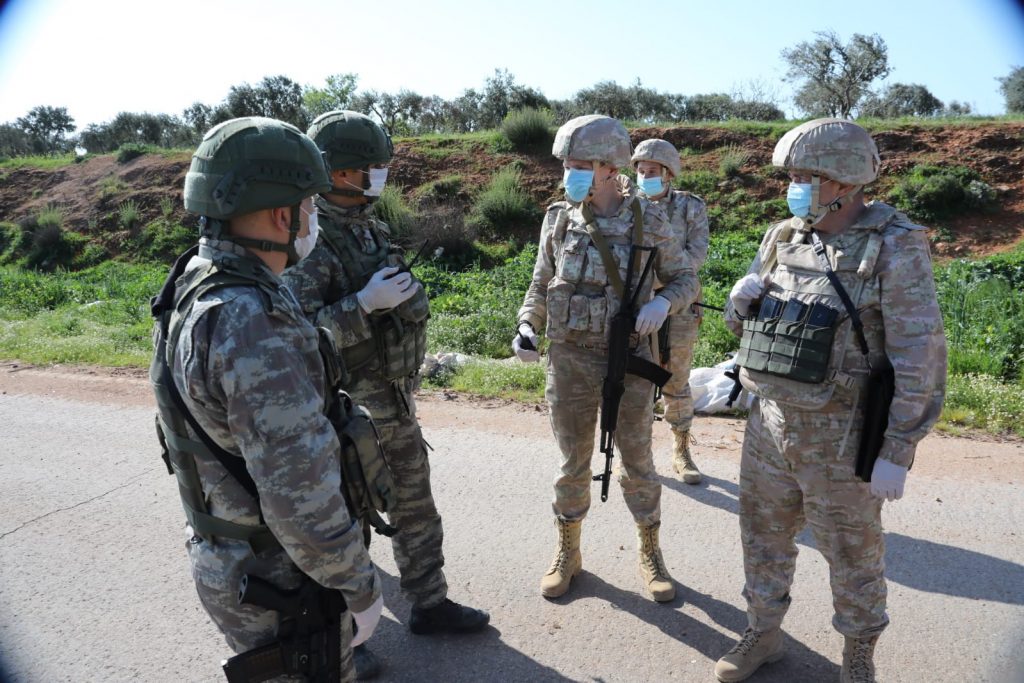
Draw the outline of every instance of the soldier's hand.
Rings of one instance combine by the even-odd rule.
[[[377,626],[381,617],[383,605],[383,598],[381,594],[366,610],[359,612],[353,612],[352,615],[356,625],[356,632],[352,641],[352,648],[362,644],[368,640]]]
[[[367,313],[377,310],[386,310],[394,308],[410,298],[416,293],[419,283],[414,280],[409,272],[398,272],[399,268],[395,266],[382,268],[374,274],[364,288],[357,293],[357,299],[362,309]]]
[[[667,299],[658,295],[642,307],[638,313],[635,325],[635,330],[640,336],[644,336],[654,333],[662,326],[668,315],[671,305]]]
[[[529,323],[521,322],[517,328],[517,332],[512,341],[512,348],[519,360],[525,363],[530,362],[537,362],[540,356],[538,349],[538,337]]]
[[[736,282],[730,293],[730,299],[737,314],[744,317],[748,315],[752,302],[761,297],[770,280],[769,276],[762,277],[751,272]]]
[[[871,477],[870,486],[871,494],[878,498],[890,501],[898,500],[903,496],[906,478],[908,470],[904,467],[880,458],[876,460]]]

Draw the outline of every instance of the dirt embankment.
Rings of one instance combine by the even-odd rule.
[[[130,233],[119,225],[116,208],[123,202],[132,199],[141,211],[140,226],[161,215],[170,199],[171,217],[187,225],[195,223],[182,208],[182,187],[189,160],[187,156],[146,155],[121,165],[110,154],[53,170],[23,169],[0,172],[0,221],[17,221],[32,215],[50,202],[65,206],[67,227],[104,242],[113,253]],[[963,165],[976,171],[997,190],[999,207],[995,212],[963,214],[945,226],[954,239],[935,245],[939,256],[985,255],[1010,248],[1024,238],[1024,123],[907,127],[874,133],[883,161],[883,177],[875,191],[883,197],[893,178],[918,164]],[[451,201],[467,208],[474,192],[484,185],[496,170],[515,163],[521,168],[524,187],[538,203],[545,204],[559,197],[560,163],[543,148],[528,154],[494,153],[486,142],[454,137],[427,141],[412,139],[398,143],[389,178],[410,193],[428,182],[456,174],[462,178],[462,189]],[[763,170],[770,164],[774,140],[734,130],[699,127],[650,128],[632,130],[633,142],[659,136],[688,151],[683,161],[686,169],[716,171],[722,154],[727,149],[739,148],[748,156],[740,177],[723,190],[742,189],[757,200],[783,196],[786,178]]]

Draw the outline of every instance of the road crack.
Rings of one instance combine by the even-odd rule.
[[[11,530],[0,534],[0,540],[19,531],[27,526],[53,515],[83,506],[102,498],[121,489],[125,488],[144,476],[150,474],[150,472],[143,472],[131,478],[124,483],[86,500],[72,505],[47,512],[23,523]]]

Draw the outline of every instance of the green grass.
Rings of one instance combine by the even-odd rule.
[[[515,359],[499,361],[484,359],[475,359],[454,373],[446,374],[432,380],[424,380],[424,386],[430,388],[448,388],[458,391],[482,396],[506,398],[531,403],[540,403],[543,399],[545,380],[545,363],[524,364]]]
[[[76,154],[72,152],[71,153],[55,155],[42,155],[15,157],[0,162],[0,168],[9,169],[31,168],[46,169],[55,169],[70,165],[75,163]]]
[[[998,433],[1011,433],[1024,438],[1024,382],[1008,383],[987,375],[949,375],[945,403],[941,419],[946,429],[951,425],[978,429]]]

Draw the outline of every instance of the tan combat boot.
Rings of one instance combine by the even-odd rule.
[[[878,636],[858,638],[845,637],[840,683],[875,683],[875,667],[873,661],[873,655]]]
[[[555,522],[559,538],[558,546],[551,566],[541,580],[541,592],[544,597],[553,598],[560,597],[568,591],[572,578],[580,573],[582,566],[582,561],[580,549],[581,521],[570,522],[556,518]]]
[[[747,679],[764,663],[779,661],[783,655],[783,643],[782,630],[777,628],[765,631],[759,631],[748,628],[738,643],[716,663],[715,672],[717,679],[723,683],[733,683]]]
[[[660,522],[646,526],[637,524],[639,559],[639,568],[641,579],[645,588],[656,602],[665,602],[673,600],[675,596],[675,587],[665,564],[659,543],[659,534]]]
[[[673,467],[677,474],[681,475],[685,483],[690,484],[696,484],[700,483],[702,476],[693,460],[689,449],[690,435],[689,431],[679,431],[673,430],[674,441],[673,452]]]

